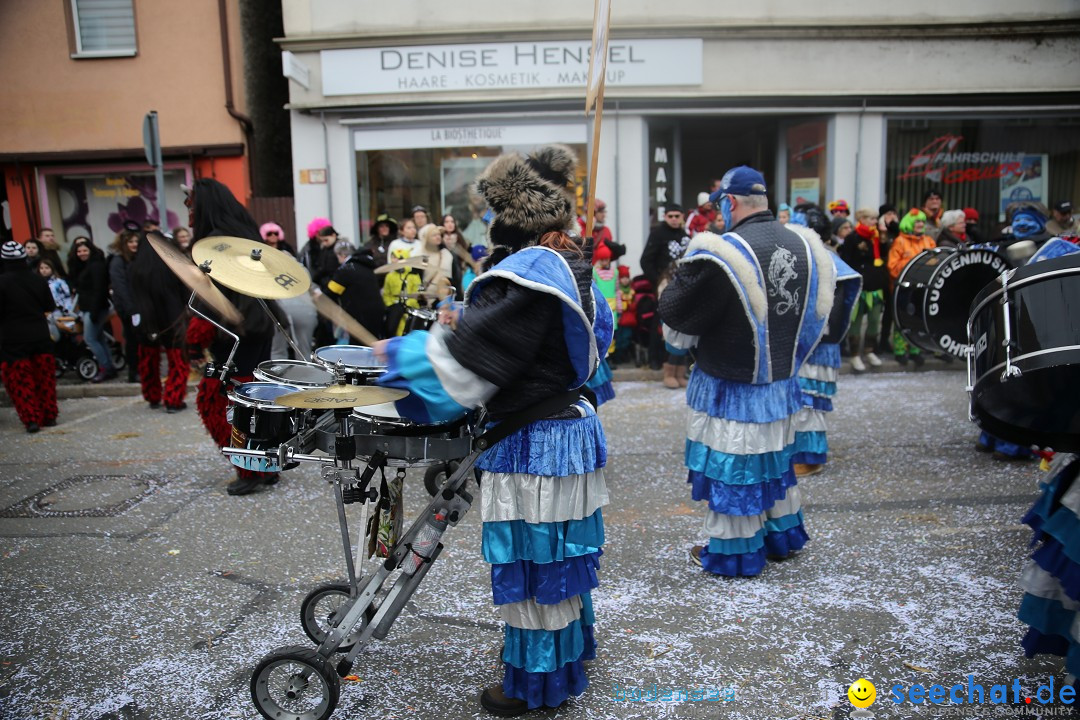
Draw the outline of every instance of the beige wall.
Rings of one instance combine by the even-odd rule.
[[[0,1],[0,67],[4,68],[5,80],[0,85],[0,153],[43,152],[137,148],[142,147],[142,121],[147,110],[158,110],[162,141],[164,147],[234,144],[244,140],[237,122],[226,113],[217,1],[213,0],[134,0],[138,56],[129,58],[71,60],[63,0]],[[243,71],[238,2],[228,2],[234,97],[237,111],[244,112],[242,81]]]
[[[675,26],[698,32],[709,27],[800,25],[811,24],[839,25],[870,24],[907,25],[923,22],[934,24],[958,22],[1000,22],[1049,19],[1077,15],[1076,0],[1031,0],[1022,3],[1009,0],[907,0],[899,5],[895,0],[771,0],[767,3],[730,0],[694,0],[664,3],[653,0],[614,0],[612,27],[646,29]],[[283,0],[286,37],[422,33],[473,32],[500,29],[572,31],[576,28],[592,28],[593,3],[583,0],[546,0],[540,3],[523,0],[467,0],[463,2],[445,2],[441,0],[410,0],[406,2],[387,2],[383,0]]]

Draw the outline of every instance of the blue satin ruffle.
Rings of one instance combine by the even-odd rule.
[[[1080,644],[1072,638],[1070,630],[1077,613],[1064,607],[1057,601],[1025,594],[1018,615],[1019,619],[1043,636],[1056,636],[1062,639],[1068,646],[1065,665],[1068,672],[1075,675],[1080,675]],[[1060,643],[1047,638],[1042,638],[1042,647],[1047,647],[1049,642],[1060,649]],[[1042,651],[1032,642],[1034,651],[1038,652]],[[1025,650],[1029,649],[1025,644]]]
[[[1038,566],[1057,579],[1065,593],[1074,600],[1080,601],[1080,566],[1075,561],[1068,557],[1062,544],[1055,537],[1046,537],[1044,541],[1031,557]]]
[[[570,697],[582,694],[588,686],[582,659],[568,663],[552,672],[544,673],[532,673],[509,664],[504,664],[505,669],[503,683],[503,691],[509,697],[518,698],[527,702],[529,709],[534,709],[545,706],[558,707]]]
[[[797,464],[818,465],[826,464],[828,460],[827,453],[822,453],[801,452],[793,455],[792,462]]]
[[[494,472],[536,474],[563,477],[568,475],[588,473],[606,465],[606,439],[600,420],[592,409],[588,408],[586,417],[555,420],[542,420],[535,422],[508,436],[479,456],[476,465],[479,469]]]
[[[1069,640],[1057,635],[1046,635],[1033,628],[1029,628],[1021,642],[1025,652],[1026,657],[1031,658],[1038,654],[1048,654],[1065,657],[1069,649]]]
[[[379,385],[407,390],[411,394],[394,405],[402,416],[424,423],[451,421],[464,416],[471,408],[465,408],[452,399],[441,384],[427,355],[426,347],[429,336],[428,331],[415,331],[405,336],[393,338],[387,344],[386,351],[388,359],[386,372],[376,380]]]
[[[613,376],[606,359],[600,362],[596,371],[585,385],[595,393],[598,407],[615,397],[615,392],[611,381]]]
[[[756,385],[725,380],[712,376],[697,366],[689,378],[687,390],[687,404],[694,410],[705,413],[709,416],[742,422],[763,423],[784,419],[795,413],[802,405],[802,393],[796,378],[790,378],[771,383]]]
[[[598,587],[597,573],[601,552],[572,557],[562,561],[540,564],[522,559],[508,564],[491,565],[491,580],[494,604],[499,605],[523,601],[532,598],[539,604],[556,604],[576,595],[580,595]]]
[[[820,365],[832,368],[839,368],[841,365],[841,352],[840,345],[836,343],[831,343],[821,342],[817,346],[806,359],[804,365]]]
[[[827,413],[833,411],[833,403],[831,398],[805,393],[802,396],[802,401],[804,406],[813,410]]]
[[[796,453],[811,453],[825,455],[828,451],[828,443],[826,431],[811,431],[801,432],[795,433],[795,439],[794,448]]]
[[[711,553],[708,548],[702,550],[700,556],[703,569],[713,574],[731,577],[751,577],[761,574],[766,564],[766,553],[764,547],[758,550],[747,554],[732,555]]]
[[[765,538],[767,531],[763,528],[754,535],[747,538],[733,538],[729,539],[715,538],[710,538],[707,548],[710,554],[717,555],[746,555],[756,553],[765,546]]]
[[[598,407],[609,401],[614,399],[616,395],[615,391],[611,382],[607,382],[595,387],[589,387],[593,391],[596,398]]]
[[[804,393],[829,398],[835,396],[837,390],[837,386],[835,382],[830,382],[801,377],[798,380],[800,387]]]
[[[1059,507],[1043,525],[1041,529],[1042,533],[1051,537],[1059,542],[1065,555],[1074,563],[1080,563],[1080,519],[1067,508]]]
[[[789,468],[780,478],[750,485],[729,485],[712,479],[697,471],[689,471],[688,481],[692,487],[692,499],[696,501],[707,500],[711,511],[723,514],[738,515],[757,515],[769,509],[786,495],[786,489],[795,485],[797,481],[793,471]]]
[[[783,450],[750,455],[740,455],[721,452],[697,441],[687,440],[685,446],[685,456],[684,461],[689,470],[700,472],[725,484],[734,485],[742,485],[755,484],[780,477],[790,469],[791,457],[795,450],[794,444],[786,446]]]
[[[809,540],[809,536],[804,529],[800,510],[798,523],[782,530],[768,532],[765,537],[765,548],[767,556],[784,558],[791,553],[802,549]]]
[[[513,667],[532,673],[545,673],[552,672],[567,664],[581,659],[585,649],[581,620],[575,620],[564,628],[554,631],[521,629],[504,624],[504,644],[502,660]]]
[[[522,559],[542,564],[565,560],[569,558],[597,553],[604,543],[604,529],[601,508],[585,519],[546,523],[527,523],[521,520],[490,522],[482,523],[482,548],[485,561],[491,564],[508,564]]]

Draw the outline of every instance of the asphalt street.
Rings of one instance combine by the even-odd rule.
[[[618,397],[600,410],[609,440],[607,534],[600,588],[594,592],[599,649],[586,694],[559,710],[528,716],[563,718],[848,718],[847,686],[862,676],[877,686],[878,700],[870,709],[880,718],[1025,716],[1032,706],[1002,708],[892,704],[888,687],[964,683],[969,675],[986,687],[1019,679],[1026,695],[1063,674],[1061,659],[1022,657],[1019,578],[1031,533],[1018,520],[1036,497],[1040,471],[1035,463],[1004,463],[973,451],[976,429],[968,422],[962,372],[925,371],[842,377],[830,428],[831,460],[826,472],[802,481],[810,543],[798,557],[771,565],[756,579],[731,580],[705,575],[686,557],[689,546],[702,542],[703,504],[691,502],[682,462],[685,407],[682,394],[652,382],[617,382]],[[67,720],[255,719],[248,686],[253,665],[278,646],[311,645],[299,623],[300,602],[313,587],[345,576],[332,492],[312,465],[289,471],[273,489],[243,498],[224,494],[231,468],[215,451],[192,409],[169,416],[130,396],[63,399],[59,426],[28,436],[7,407],[0,412],[0,718]],[[357,680],[343,681],[336,718],[486,718],[477,702],[478,691],[500,678],[501,629],[491,602],[487,567],[479,558],[480,516],[475,508],[460,525],[444,535],[445,550],[387,639],[373,644],[356,663]],[[618,697],[656,688],[720,689],[726,702],[625,701]],[[405,492],[410,517],[425,498],[419,474],[411,471]]]

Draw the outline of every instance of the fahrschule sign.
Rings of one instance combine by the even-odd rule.
[[[589,41],[556,41],[343,49],[321,51],[323,95],[327,96],[455,91],[585,87],[587,79],[590,45]],[[656,86],[701,85],[703,72],[703,41],[699,39],[614,40],[609,43],[606,82],[608,86]]]

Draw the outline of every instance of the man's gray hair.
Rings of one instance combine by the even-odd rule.
[[[758,210],[768,209],[768,200],[766,195],[752,195],[748,196],[732,195],[738,199],[739,204],[744,205],[749,209]]]
[[[352,255],[355,251],[354,246],[347,240],[339,240],[334,246],[333,250],[336,255]]]

